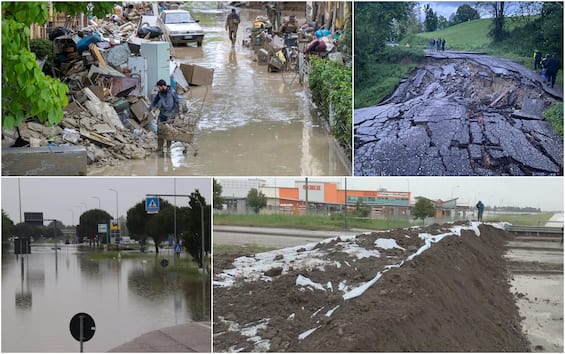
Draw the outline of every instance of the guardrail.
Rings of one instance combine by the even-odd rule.
[[[563,235],[563,227],[558,227],[524,226],[518,226],[510,225],[505,227],[505,231],[512,232],[515,234],[527,234],[531,235],[534,234],[538,237],[540,234]]]

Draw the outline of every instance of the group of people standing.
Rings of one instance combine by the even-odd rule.
[[[557,73],[561,65],[560,61],[555,54],[551,55],[547,53],[542,59],[542,52],[536,49],[534,52],[534,70],[537,72],[539,69],[544,82],[551,86],[553,89],[556,79]]]
[[[430,39],[429,44],[430,50],[441,51],[445,51],[445,44],[446,42],[444,38],[440,39],[441,38],[436,39],[432,39],[434,38]]]

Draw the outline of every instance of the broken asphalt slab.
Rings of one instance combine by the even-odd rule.
[[[563,140],[540,115],[541,110],[562,99],[562,94],[548,88],[536,73],[510,60],[475,54],[442,52],[429,54],[430,60],[414,72],[409,79],[402,82],[390,98],[378,106],[356,109],[354,114],[355,136],[355,175],[563,175]]]

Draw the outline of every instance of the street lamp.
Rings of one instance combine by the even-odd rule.
[[[201,210],[201,245],[202,251],[201,249],[202,255],[202,262],[203,272],[205,275],[206,271],[206,261],[205,257],[206,253],[205,251],[204,230],[204,207],[198,198],[199,197],[195,197],[196,200],[200,206]]]
[[[92,196],[90,197],[98,200],[98,209],[101,209],[101,205],[100,203],[101,201],[99,197],[95,196]]]
[[[115,193],[116,193],[116,226],[118,223],[118,191],[112,188],[110,188],[108,189]],[[120,234],[119,234],[121,237],[122,230],[118,230],[120,231]]]

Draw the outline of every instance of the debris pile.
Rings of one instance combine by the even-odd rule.
[[[3,130],[4,146],[28,146],[32,147],[77,145],[86,147],[87,163],[99,166],[117,165],[120,160],[143,159],[157,151],[157,135],[158,129],[155,116],[149,109],[149,104],[142,90],[141,79],[134,62],[129,60],[138,56],[141,43],[152,39],[159,40],[148,35],[143,38],[138,38],[143,31],[138,31],[138,23],[130,22],[121,25],[110,20],[99,21],[89,20],[88,26],[74,33],[64,28],[56,28],[52,39],[56,57],[53,74],[69,87],[69,105],[64,108],[64,116],[59,125],[49,126],[32,119],[21,124],[11,131]],[[190,122],[185,118],[167,126],[166,137],[175,137],[180,141],[190,143],[193,138],[195,121]],[[187,93],[190,88],[178,66],[173,75],[179,83],[177,90],[180,94]],[[186,112],[187,100],[183,97],[181,101],[181,114]],[[185,126],[188,122],[192,126]]]

